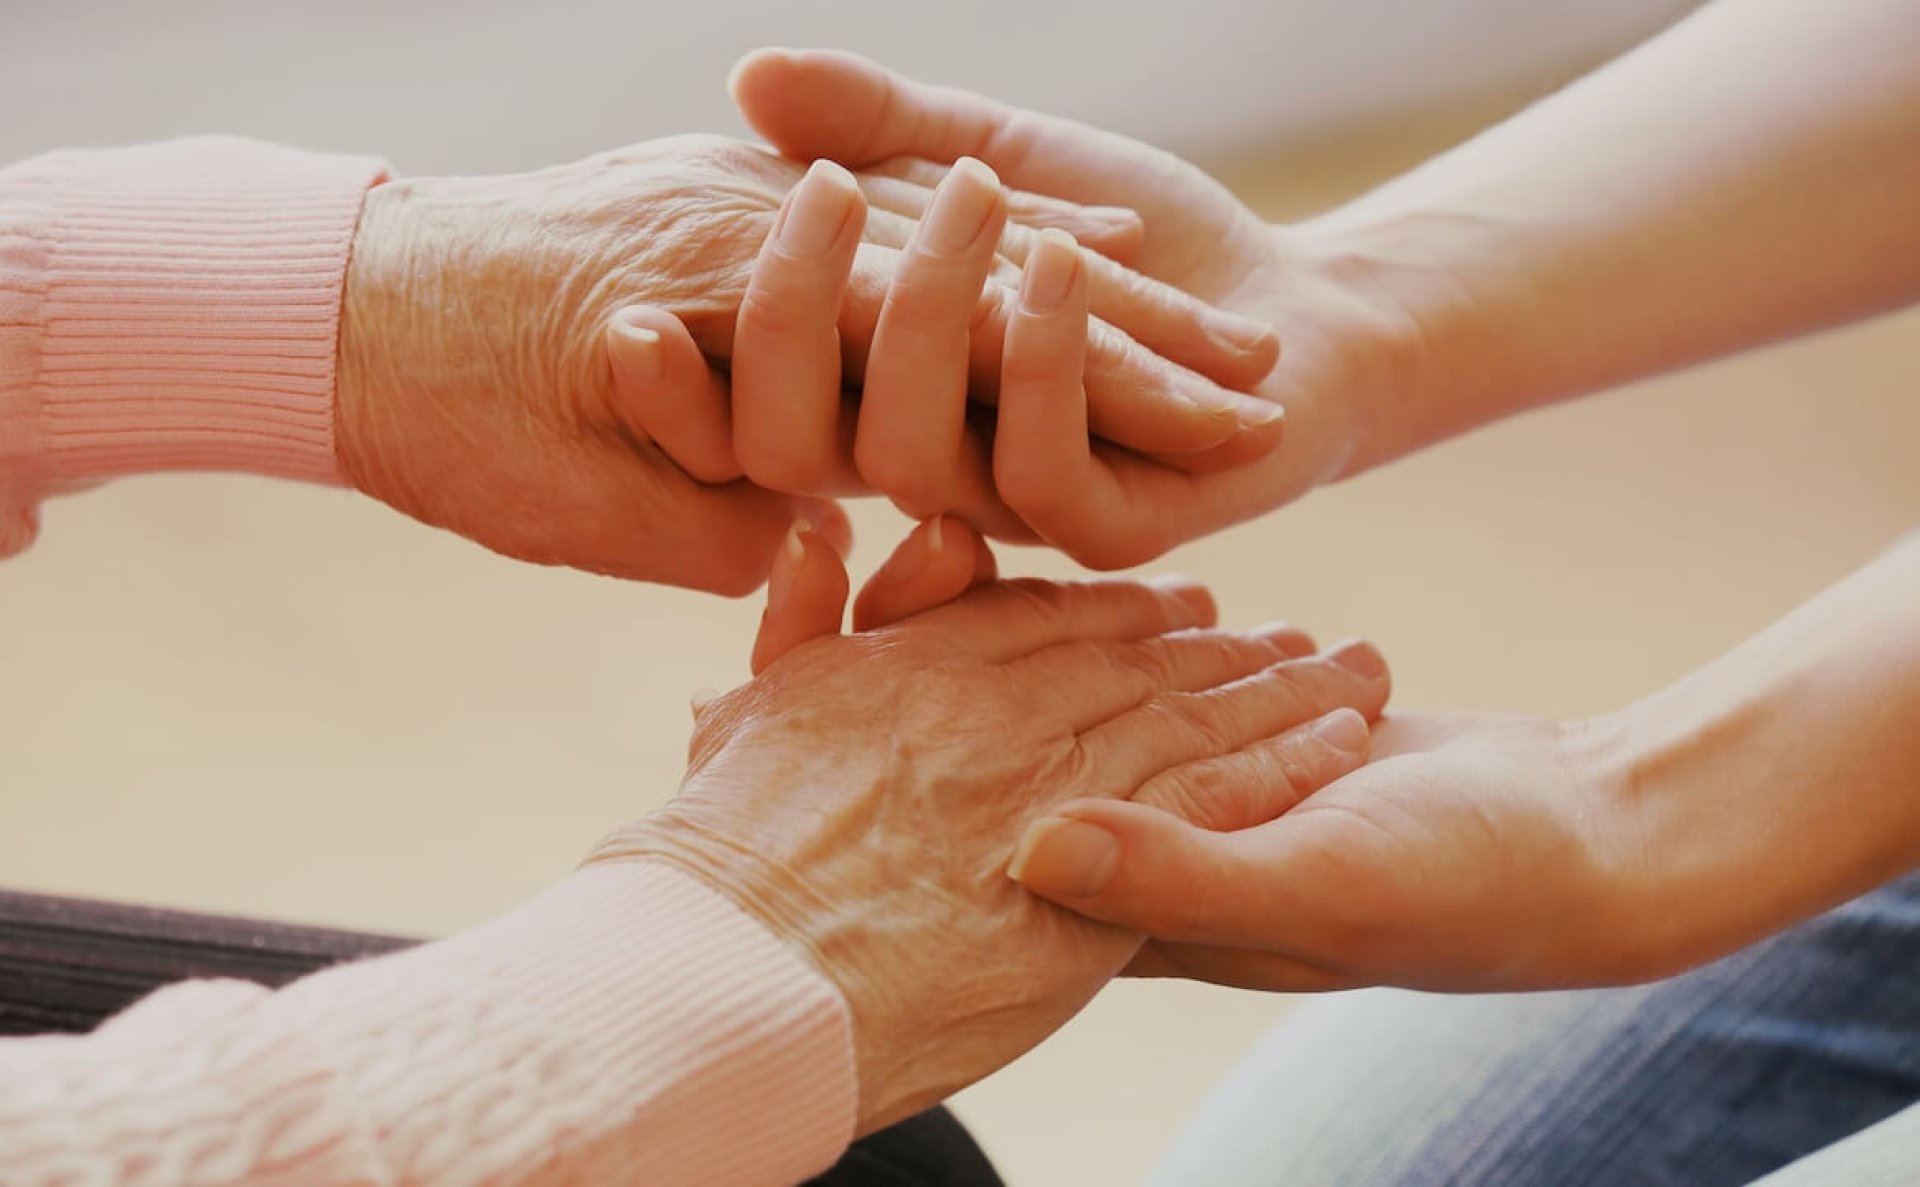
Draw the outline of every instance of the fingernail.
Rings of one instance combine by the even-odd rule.
[[[1203,382],[1189,385],[1185,384],[1170,388],[1168,394],[1225,426],[1241,423],[1242,405],[1247,402],[1244,398],[1235,398],[1224,391]],[[1228,437],[1233,431],[1229,428]]]
[[[987,165],[972,158],[961,158],[941,183],[923,219],[919,232],[921,245],[928,251],[938,254],[957,254],[972,245],[982,236],[993,213],[1003,200],[999,179]]]
[[[839,238],[852,208],[851,197],[858,190],[855,182],[845,169],[831,161],[815,161],[790,195],[775,233],[777,242],[785,252],[798,258],[825,254]]]
[[[1387,676],[1388,669],[1383,656],[1373,645],[1362,640],[1350,640],[1339,645],[1327,655],[1331,662],[1364,679],[1372,680]]]
[[[782,546],[782,554],[776,561],[769,579],[767,608],[768,614],[777,614],[781,612],[790,596],[799,570],[805,558],[805,545],[802,537],[803,523],[795,522],[789,529]]]
[[[622,310],[613,317],[612,328],[630,347],[627,353],[630,372],[638,378],[656,378],[664,372],[664,352],[661,335],[654,329],[631,320],[636,311]]]
[[[1280,648],[1292,658],[1311,654],[1315,649],[1311,637],[1295,625],[1284,622],[1270,622],[1252,628],[1249,633]]]
[[[1240,423],[1247,428],[1261,428],[1283,420],[1286,414],[1283,406],[1277,403],[1260,399],[1256,397],[1250,397],[1236,404],[1235,414]]]
[[[882,568],[888,583],[911,583],[931,562],[932,558],[943,550],[944,515],[937,515],[923,523],[909,538],[908,543]]]
[[[1231,350],[1243,353],[1253,353],[1268,348],[1278,335],[1271,325],[1252,318],[1220,310],[1210,310],[1207,323],[1209,332],[1216,341]]]
[[[1027,262],[1020,293],[1021,307],[1028,312],[1041,315],[1053,312],[1064,305],[1076,282],[1080,264],[1079,245],[1069,233],[1056,228],[1040,231]]]
[[[1117,839],[1105,829],[1080,820],[1055,817],[1036,821],[1025,833],[1009,867],[1009,877],[1032,889],[1063,898],[1091,898],[1104,889],[1116,871],[1121,851]]]
[[[1217,616],[1217,605],[1210,590],[1202,584],[1184,575],[1170,574],[1153,577],[1148,582],[1149,586],[1169,592],[1180,598],[1202,622],[1210,622]]]
[[[1320,741],[1334,750],[1346,753],[1360,752],[1367,746],[1369,731],[1364,717],[1354,709],[1343,708],[1318,718],[1310,727],[1312,734]]]

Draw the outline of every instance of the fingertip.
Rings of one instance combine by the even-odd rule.
[[[943,604],[959,596],[976,583],[978,561],[971,541],[977,538],[963,521],[949,515],[938,515],[918,523],[869,580],[854,602],[854,629],[865,630],[888,625]]]
[[[1112,831],[1093,822],[1058,810],[1054,814],[1031,823],[1023,834],[1008,867],[1008,877],[1035,893],[1069,902],[1095,899],[1105,890],[1120,866],[1121,843]]]
[[[606,328],[606,345],[609,359],[618,377],[637,383],[654,383],[664,378],[668,369],[668,349],[667,334],[674,328],[684,329],[678,319],[664,311],[645,306],[627,306],[616,311],[609,317]]]
[[[1277,403],[1261,401],[1264,407],[1256,407],[1251,403],[1259,397],[1240,397],[1247,402],[1236,411],[1233,426],[1225,439],[1207,448],[1189,452],[1172,453],[1148,452],[1154,460],[1175,469],[1192,474],[1214,473],[1239,468],[1268,457],[1283,444],[1288,430],[1284,408]]]
[[[730,69],[725,82],[726,91],[736,105],[740,105],[743,95],[763,71],[780,68],[792,59],[792,52],[783,47],[759,47],[739,57]]]
[[[790,526],[774,558],[768,585],[767,604],[751,655],[751,670],[756,676],[802,643],[839,632],[849,587],[848,575],[831,543],[799,521]]]
[[[843,562],[851,557],[854,541],[854,532],[850,519],[839,503],[833,500],[809,496],[798,499],[799,518],[805,521],[813,532],[825,539]]]
[[[1209,588],[1192,578],[1177,573],[1153,578],[1149,581],[1150,585],[1179,599],[1193,615],[1197,626],[1210,627],[1216,624],[1218,619],[1218,605]]]
[[[1327,652],[1327,659],[1365,681],[1386,681],[1389,677],[1389,669],[1386,659],[1376,646],[1364,639],[1351,638],[1337,644]]]
[[[974,555],[974,573],[969,588],[992,582],[998,579],[999,573],[996,556],[987,540],[969,527]]]
[[[845,51],[770,47],[750,52],[736,63],[727,80],[728,93],[749,124],[779,149],[802,157],[841,156],[875,132],[875,122],[884,112],[889,77],[884,69],[867,59]]]
[[[1313,654],[1318,647],[1311,634],[1289,623],[1283,622],[1271,622],[1251,628],[1249,633],[1274,646],[1290,658],[1300,658]]]
[[[1059,228],[1045,228],[1037,234],[1023,272],[1016,317],[1048,317],[1057,313],[1079,311],[1083,319],[1087,287],[1086,269],[1082,265],[1080,244],[1069,232]],[[1007,352],[1010,358],[1017,352],[1018,340],[1010,334]]]
[[[1355,769],[1366,761],[1370,753],[1371,732],[1367,719],[1359,710],[1350,706],[1342,706],[1315,720],[1308,726],[1315,738],[1345,760],[1342,764],[1345,770]]]

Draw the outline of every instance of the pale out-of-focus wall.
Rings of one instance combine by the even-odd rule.
[[[721,85],[731,61],[758,44],[831,45],[866,52],[906,71],[1103,123],[1184,152],[1212,155],[1494,91],[1538,86],[1630,41],[1695,5],[1687,0],[1294,0],[973,0],[962,5],[931,0],[730,0],[679,4],[648,0],[564,0],[536,5],[509,0],[348,0],[302,5],[217,0],[161,5],[132,2],[0,0],[0,161],[52,146],[217,130],[388,155],[405,171],[492,170],[546,164],[634,139],[677,132],[738,130]]]
[[[604,828],[670,795],[684,744],[688,692],[739,680],[757,606],[511,564],[342,493],[217,476],[126,481],[49,507],[43,541],[0,573],[0,883],[433,935],[500,911],[561,873]],[[1325,203],[1462,135],[1577,59],[1685,5],[1532,1],[1047,5],[712,4],[673,12],[645,4],[31,5],[0,3],[0,159],[49,146],[218,129],[388,154],[407,170],[505,168],[548,162],[647,134],[732,127],[718,83],[734,53],[762,40],[853,45],[930,75],[1123,125],[1216,161],[1260,208],[1278,217]],[[1401,704],[1581,712],[1616,704],[1698,663],[1856,564],[1920,515],[1910,444],[1920,436],[1920,318],[1909,315],[1634,388],[1479,434],[1174,555],[1166,563],[1214,582],[1230,622],[1290,617],[1327,636],[1370,634],[1395,660]],[[1041,1051],[961,1097],[959,1106],[1016,1184],[1128,1183],[1280,1001],[1185,985],[1120,985]],[[862,508],[859,568],[874,562],[902,525],[885,509]],[[1382,96],[1449,114],[1380,122]],[[1010,553],[1008,571],[1067,572],[1053,557]],[[1259,145],[1260,128],[1314,150]],[[1322,120],[1370,125],[1328,140]]]

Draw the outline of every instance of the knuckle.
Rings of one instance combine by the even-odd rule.
[[[707,133],[685,133],[674,138],[674,146],[679,155],[693,164],[732,176],[746,175],[758,177],[766,173],[767,163],[766,154],[754,146],[722,135]]]
[[[1050,539],[1057,536],[1067,539],[1077,537],[1090,529],[1083,521],[1083,509],[1075,491],[1041,465],[1022,462],[996,465],[995,484],[1002,499],[1016,514]]]
[[[1170,651],[1166,640],[1155,639],[1140,643],[1120,645],[1111,651],[1115,664],[1147,682],[1154,690],[1179,686],[1179,665],[1176,656]]]
[[[1232,798],[1237,794],[1237,789],[1220,766],[1214,763],[1197,763],[1178,769],[1156,778],[1149,803],[1199,827],[1213,829],[1234,818]]]
[[[822,493],[830,483],[832,467],[798,449],[774,448],[761,445],[754,448],[742,448],[739,459],[743,473],[753,483],[766,489],[791,494]]]
[[[1016,332],[1012,348],[1005,351],[1001,364],[1001,386],[1028,389],[1057,390],[1063,387],[1079,387],[1084,380],[1080,370],[1072,365],[1076,360],[1070,349],[1066,348],[1043,326],[1038,333]]]
[[[1291,747],[1283,746],[1264,755],[1265,777],[1263,781],[1270,789],[1274,809],[1271,814],[1277,816],[1297,805],[1318,788],[1320,782],[1316,768],[1310,760]]]
[[[1036,578],[1013,578],[982,587],[977,593],[984,600],[989,598],[1006,606],[1011,614],[1026,617],[1048,628],[1057,628],[1072,620],[1074,607],[1068,592],[1070,587]]]
[[[1158,695],[1148,704],[1168,727],[1179,732],[1207,755],[1219,754],[1229,749],[1227,732],[1202,695],[1184,692],[1166,692]]]
[[[973,269],[952,266],[948,262],[910,253],[902,263],[887,296],[883,317],[884,326],[895,332],[904,331],[926,336],[939,335],[954,336],[967,328],[969,316],[985,283]]]
[[[898,504],[907,512],[924,518],[943,510],[944,495],[953,487],[951,459],[932,456],[893,443],[871,444],[869,438],[863,437],[856,443],[855,456],[856,468],[865,483]]]
[[[834,325],[832,313],[811,297],[811,292],[802,275],[803,265],[786,260],[774,253],[766,253],[756,267],[739,307],[736,340],[756,334],[778,340],[817,336],[825,342]],[[743,347],[736,347],[736,356],[747,354]]]

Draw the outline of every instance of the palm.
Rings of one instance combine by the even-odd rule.
[[[1568,764],[1568,727],[1545,719],[1476,714],[1391,716],[1375,731],[1375,761],[1314,794],[1293,811],[1266,826],[1276,843],[1268,859],[1285,872],[1287,918],[1275,920],[1272,946],[1245,948],[1173,943],[1151,945],[1134,971],[1153,975],[1179,975],[1272,989],[1321,989],[1381,983],[1450,991],[1526,990],[1615,979],[1591,933],[1603,851],[1576,793],[1581,783]]]

